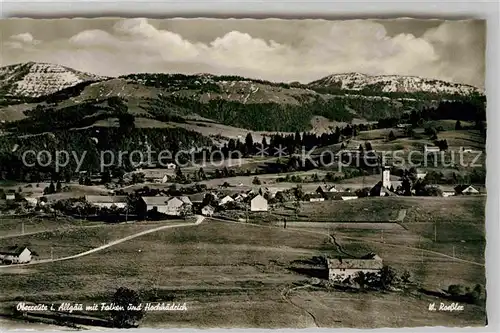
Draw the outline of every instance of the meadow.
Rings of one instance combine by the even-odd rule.
[[[310,288],[295,289],[309,283],[311,278],[290,269],[292,262],[309,259],[318,255],[336,256],[340,254],[336,246],[329,241],[326,230],[319,228],[288,228],[217,221],[209,219],[194,227],[158,231],[77,259],[43,264],[11,270],[0,270],[0,279],[5,291],[1,298],[3,305],[17,300],[44,301],[98,302],[107,300],[116,288],[124,286],[138,290],[144,301],[160,300],[187,303],[188,312],[148,312],[142,322],[142,327],[343,327],[396,326],[402,322],[407,326],[422,325],[429,301],[440,301],[418,293],[352,293]],[[341,225],[333,233],[344,250],[362,254],[374,251],[398,271],[408,270],[414,280],[422,286],[432,290],[444,288],[453,283],[471,284],[484,282],[484,267],[416,250],[421,236],[417,232],[399,227],[384,230],[386,243],[380,242],[380,231],[360,224],[358,229]],[[484,323],[484,308],[468,304],[465,313],[460,316],[450,313],[433,314],[425,324],[432,325],[480,325]],[[80,233],[66,234],[67,244],[98,245],[100,232],[84,237]],[[113,233],[117,238],[136,230],[137,226],[127,225]],[[84,240],[95,238],[95,243]],[[54,240],[66,242],[57,236]]]

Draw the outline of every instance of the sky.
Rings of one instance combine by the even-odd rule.
[[[195,74],[202,73],[237,75],[273,81],[306,83],[334,73],[358,72],[371,75],[411,75],[469,84],[484,89],[486,30],[485,20],[431,20],[409,19],[367,20],[344,20],[222,19],[147,19],[143,18],[61,19],[16,19],[0,19],[0,66],[30,61],[49,62],[104,76],[115,76],[132,73],[154,72]]]

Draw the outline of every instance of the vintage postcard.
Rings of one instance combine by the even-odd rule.
[[[13,18],[0,20],[0,327],[8,329],[28,328],[65,330],[127,328],[360,328],[440,326],[465,327],[487,325],[485,285],[486,119],[485,75],[486,23],[481,20],[368,19],[349,20],[289,19],[150,19],[144,18],[44,19]]]

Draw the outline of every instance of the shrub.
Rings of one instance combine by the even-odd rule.
[[[261,182],[259,178],[258,177],[254,177],[254,180],[253,178],[252,184],[257,185],[261,185]]]
[[[118,288],[112,298],[112,302],[118,306],[122,306],[125,310],[117,311],[111,311],[110,315],[112,320],[115,327],[122,328],[135,327],[137,323],[144,315],[143,311],[127,310],[129,304],[137,306],[141,303],[138,293],[134,290],[123,287]]]
[[[458,285],[450,285],[447,290],[450,295],[455,296],[460,296],[464,294],[465,292],[465,287],[462,285],[456,284]]]

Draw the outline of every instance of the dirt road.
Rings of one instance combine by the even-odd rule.
[[[196,219],[194,223],[193,222],[189,222],[162,226],[137,233],[114,241],[99,247],[71,256],[54,259],[49,259],[29,262],[24,264],[6,265],[0,266],[0,269],[7,269],[11,267],[15,267],[28,266],[46,263],[61,261],[73,259],[85,256],[105,249],[113,246],[130,240],[147,234],[170,228],[185,227],[195,226],[200,224],[204,221],[205,217],[200,215],[196,215]]]

